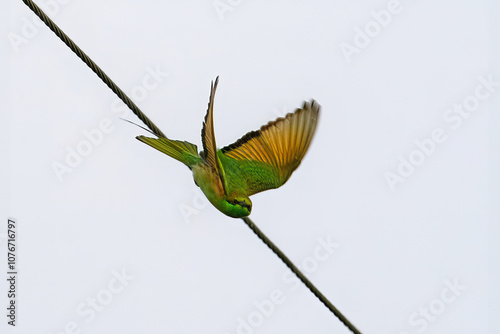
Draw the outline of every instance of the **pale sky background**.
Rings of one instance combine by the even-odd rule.
[[[499,333],[499,181],[498,174],[500,85],[498,1],[228,1],[40,1],[58,24],[139,106],[170,138],[187,140],[201,147],[200,132],[207,105],[211,79],[221,76],[215,102],[215,128],[218,147],[230,144],[246,133],[300,106],[304,100],[316,99],[322,107],[317,134],[302,164],[282,188],[253,196],[252,219],[310,278],[328,299],[365,334]],[[119,119],[139,120],[116,102],[116,96],[46,27],[32,24],[34,15],[21,1],[2,1],[1,19],[1,145],[0,268],[6,268],[6,228],[8,216],[18,222],[17,327],[7,326],[7,281],[0,280],[0,333],[118,333],[297,334],[350,333],[303,285],[296,285],[279,259],[239,220],[226,217],[204,201],[187,167],[134,139],[145,131]],[[452,109],[464,103],[470,109],[461,116]],[[227,8],[218,14],[215,5]],[[391,187],[387,175],[395,180]]]

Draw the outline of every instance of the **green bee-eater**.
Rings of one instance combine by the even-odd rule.
[[[310,102],[304,102],[303,107],[263,126],[257,131],[251,131],[232,144],[218,150],[216,146],[213,121],[214,97],[218,82],[218,76],[212,84],[207,113],[203,124],[202,135],[203,151],[198,154],[197,146],[189,142],[173,140],[166,138],[150,138],[142,136],[136,138],[141,141],[185,164],[192,170],[195,183],[199,186],[209,201],[219,210],[230,217],[239,218],[246,217],[251,213],[252,203],[249,196],[262,191],[279,187],[287,181],[294,170],[298,167],[310,144],[317,125],[320,107],[314,100]]]

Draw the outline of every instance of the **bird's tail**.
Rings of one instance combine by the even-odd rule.
[[[156,149],[181,162],[188,166],[190,168],[194,165],[202,161],[198,154],[197,150],[197,146],[188,142],[184,141],[171,140],[166,138],[151,138],[143,136],[137,136],[136,138],[142,142]]]

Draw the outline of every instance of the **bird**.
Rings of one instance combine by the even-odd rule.
[[[199,153],[196,145],[186,141],[174,140],[164,137],[153,138],[140,135],[135,137],[140,141],[173,158],[183,163],[192,171],[195,184],[199,187],[212,205],[227,216],[235,218],[243,218],[249,216],[252,210],[252,202],[249,197],[254,194],[267,190],[281,187],[285,183],[300,164],[309,147],[316,130],[321,106],[314,100],[304,102],[302,107],[262,126],[259,130],[248,132],[234,143],[217,150],[215,137],[213,116],[214,110],[214,99],[219,77],[212,81],[207,111],[203,124],[201,133],[203,150]]]

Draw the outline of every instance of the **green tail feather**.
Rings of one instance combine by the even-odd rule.
[[[142,142],[147,144],[152,147],[183,163],[190,168],[194,165],[198,164],[202,161],[198,154],[197,146],[188,142],[184,141],[171,140],[166,138],[159,138],[159,139],[142,136],[135,137]]]

